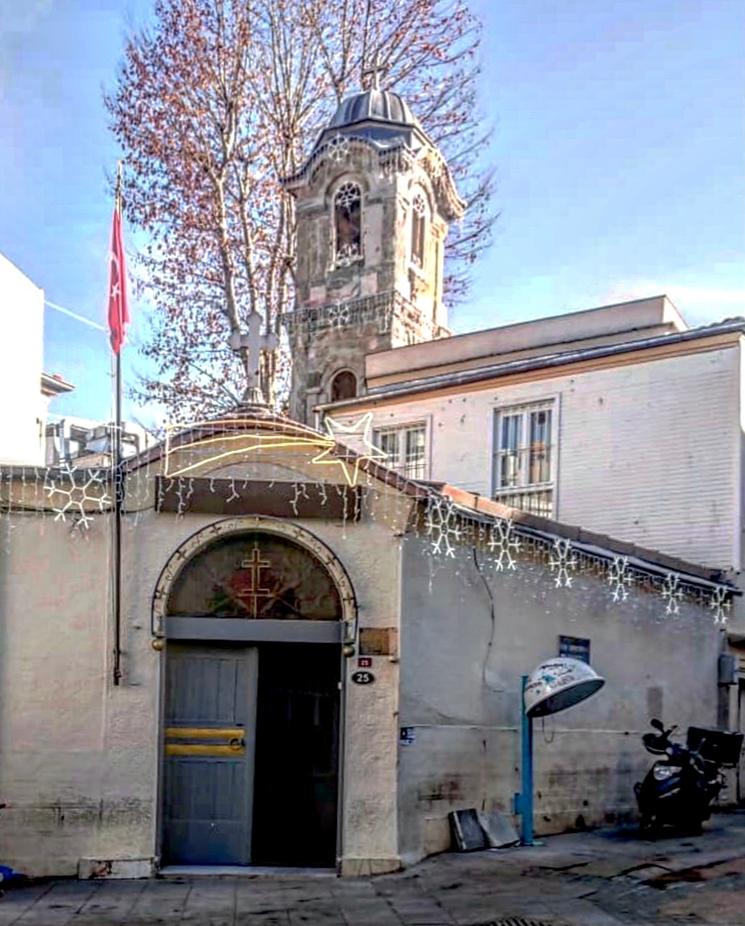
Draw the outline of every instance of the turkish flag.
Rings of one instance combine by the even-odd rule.
[[[126,272],[125,258],[122,237],[121,210],[117,207],[114,211],[112,226],[108,310],[108,317],[111,347],[114,353],[118,354],[125,339],[126,327],[130,320],[127,301]]]

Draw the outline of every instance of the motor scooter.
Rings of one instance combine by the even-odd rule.
[[[637,782],[634,787],[640,814],[640,828],[654,835],[664,825],[671,825],[688,835],[701,835],[703,822],[710,817],[712,804],[717,798],[724,785],[724,777],[718,763],[705,757],[705,738],[699,738],[697,747],[685,746],[670,740],[677,726],[666,729],[660,719],[654,718],[649,723],[658,733],[646,733],[642,738],[645,749],[653,755],[666,756],[663,760],[654,763],[642,782]]]

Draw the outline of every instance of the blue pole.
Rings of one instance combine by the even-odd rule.
[[[525,710],[524,695],[529,676],[523,674],[521,682],[520,712],[521,716],[521,787],[520,804],[521,826],[521,844],[527,846],[534,845],[533,830],[533,738],[532,719]]]

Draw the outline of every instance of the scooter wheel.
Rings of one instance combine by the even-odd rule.
[[[697,818],[695,819],[691,819],[685,822],[681,827],[681,831],[684,836],[695,837],[701,836],[703,832],[703,828],[702,821]]]

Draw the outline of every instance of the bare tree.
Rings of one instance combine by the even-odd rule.
[[[386,68],[384,85],[404,95],[435,142],[440,145],[471,208],[460,228],[448,238],[448,288],[452,298],[466,293],[469,264],[489,242],[491,182],[474,168],[487,140],[474,115],[479,25],[462,0],[155,0],[154,26],[129,37],[115,88],[105,98],[113,129],[126,157],[124,204],[128,220],[145,232],[148,243],[138,263],[140,286],[155,304],[152,328],[142,350],[156,372],[142,377],[135,394],[142,401],[162,401],[175,421],[223,410],[241,400],[247,359],[230,352],[228,338],[253,310],[263,315],[268,330],[277,330],[278,316],[292,307],[295,222],[293,201],[281,191],[280,180],[297,169],[343,94],[360,87],[367,70],[380,61]],[[269,400],[278,375],[274,358],[265,358],[262,386]]]

